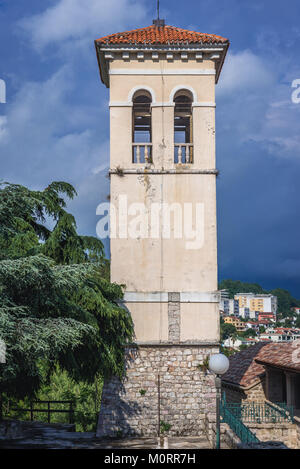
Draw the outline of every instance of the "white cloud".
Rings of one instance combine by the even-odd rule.
[[[0,144],[7,136],[7,117],[5,116],[0,116]]]
[[[218,109],[222,116],[220,129],[227,133],[229,139],[233,139],[234,144],[240,144],[245,145],[251,141],[257,143],[272,156],[278,158],[300,158],[298,128],[300,105],[293,104],[291,100],[292,87],[285,74],[280,73],[276,65],[280,58],[271,64],[266,55],[257,55],[248,49],[237,53],[229,54],[221,76],[220,83],[217,88],[217,104],[221,103]],[[287,65],[284,70],[289,69]]]
[[[85,106],[73,99],[69,100],[69,93],[73,96],[77,89],[76,83],[72,81],[73,73],[72,66],[65,65],[44,82],[31,82],[25,83],[16,95],[7,110],[7,117],[4,137],[0,134],[1,155],[6,155],[6,172],[10,178],[25,183],[30,181],[39,184],[47,184],[52,179],[66,179],[76,183],[80,182],[87,174],[91,174],[101,163],[108,162],[109,155],[107,149],[107,145],[103,145],[103,141],[107,138],[101,129],[101,117],[103,110],[92,100]]]
[[[109,113],[107,91],[99,82],[93,40],[102,35],[140,26],[146,14],[145,2],[141,0],[56,0],[53,6],[37,15],[21,19],[17,24],[29,39],[28,45],[42,52],[47,46],[47,54],[43,54],[44,63],[50,69],[48,78],[42,81],[18,82],[18,92],[11,98],[6,110],[6,118],[0,118],[0,153],[3,159],[2,173],[6,180],[23,184],[35,188],[45,187],[51,180],[64,180],[73,184],[78,191],[79,197],[70,203],[70,208],[78,218],[80,231],[94,234],[96,222],[95,210],[97,205],[107,197],[109,182],[105,177],[109,163]],[[62,60],[48,60],[49,50],[59,53]]]
[[[260,127],[258,132],[253,132],[251,138],[255,141],[261,143],[264,148],[266,148],[271,155],[281,158],[295,158],[300,159],[300,143],[299,130],[300,108],[300,104],[293,104],[290,99],[291,89],[288,84],[282,85],[280,83],[273,87],[270,97],[269,95],[265,102],[265,111],[260,119]]]
[[[255,92],[259,89],[273,85],[274,79],[274,75],[268,66],[267,62],[249,50],[245,50],[238,53],[229,53],[224,65],[217,91],[220,96],[240,91],[247,92],[251,90]]]
[[[110,32],[118,32],[118,28],[124,27],[133,20],[136,25],[145,18],[146,9],[143,1],[133,0],[59,0],[54,6],[47,9],[40,14],[23,19],[18,24],[30,35],[35,47],[40,49],[52,43],[57,43],[72,40],[81,40],[87,37],[91,40]]]

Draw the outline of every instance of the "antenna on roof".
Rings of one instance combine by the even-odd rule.
[[[165,26],[165,20],[159,18],[160,2],[161,1],[157,0],[157,19],[155,19],[153,20],[153,24],[158,27],[162,27]]]

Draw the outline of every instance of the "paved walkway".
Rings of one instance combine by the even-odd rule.
[[[96,438],[94,433],[71,432],[64,428],[52,425],[47,425],[36,422],[28,422],[24,437],[13,439],[0,439],[0,449],[95,449],[158,449],[158,438],[138,438],[114,440],[108,440]],[[168,449],[212,449],[206,437],[170,437],[168,440]]]
[[[137,439],[128,439],[112,441],[108,441],[100,443],[102,446],[101,447],[109,449],[117,448],[122,449],[126,448],[135,449],[158,449],[158,438],[139,438]],[[211,446],[206,438],[198,437],[169,437],[168,440],[168,449],[211,449]]]

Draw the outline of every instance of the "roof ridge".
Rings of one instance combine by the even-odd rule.
[[[130,35],[136,35],[145,33],[150,35],[148,37],[140,38],[138,37],[134,39],[134,42],[158,42],[165,43],[169,41],[174,42],[176,41],[181,42],[199,42],[195,39],[205,40],[203,41],[208,43],[210,39],[213,42],[218,42],[218,40],[223,43],[229,43],[228,39],[216,34],[209,33],[205,33],[198,31],[194,31],[182,28],[172,25],[166,25],[159,27],[154,24],[140,28],[114,33],[101,37],[95,40],[100,42],[111,41],[117,42],[117,39],[130,39]],[[187,36],[180,38],[176,37],[176,33]],[[171,31],[175,34],[174,38],[168,36]],[[151,38],[151,32],[153,35]]]
[[[264,371],[263,364],[289,369],[298,372],[300,371],[300,365],[294,362],[292,358],[292,353],[295,349],[293,343],[279,343],[269,342],[267,343],[260,342],[242,351],[240,351],[229,357],[230,363],[229,370],[223,375],[222,379],[227,383],[232,383],[242,387],[252,385],[259,376],[261,376]]]

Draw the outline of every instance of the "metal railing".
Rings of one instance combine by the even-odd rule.
[[[258,443],[260,440],[256,436],[243,422],[238,416],[231,412],[231,409],[223,398],[220,405],[220,413],[223,422],[227,423],[232,430],[238,437],[241,441],[241,442],[246,444],[249,443]]]
[[[10,404],[9,410],[15,412],[21,413],[26,412],[30,412],[30,420],[33,421],[35,420],[35,414],[42,413],[47,414],[47,422],[51,424],[51,415],[54,413],[64,413],[69,414],[69,422],[70,424],[74,423],[74,410],[76,405],[76,401],[66,400],[35,400],[30,402],[29,407],[25,408],[17,407],[12,407]],[[66,404],[70,407],[67,409],[55,409],[51,408],[51,404]],[[34,406],[37,404],[47,404],[47,407],[42,409]]]
[[[174,163],[177,164],[192,164],[193,162],[193,144],[189,143],[175,143],[174,146]]]
[[[274,404],[270,402],[251,402],[242,404],[234,403],[226,403],[227,408],[234,416],[240,420],[245,423],[274,423],[293,422],[293,407],[288,405],[284,403],[278,403]]]
[[[132,162],[135,163],[152,163],[152,143],[133,143],[132,146]]]

